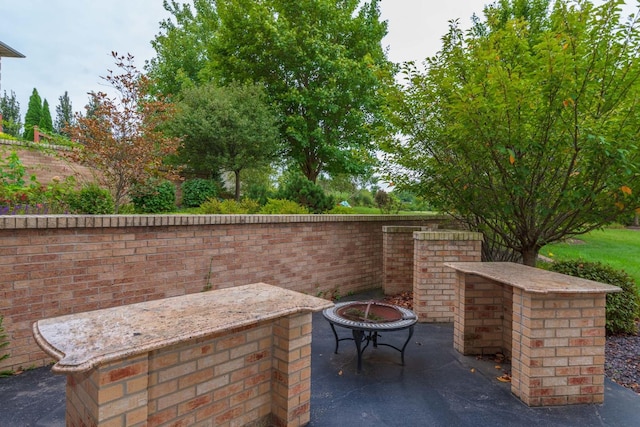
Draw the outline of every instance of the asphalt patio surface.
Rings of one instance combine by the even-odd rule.
[[[341,341],[338,354],[334,354],[335,340],[328,323],[320,313],[315,313],[313,321],[311,421],[309,427],[374,426],[386,427],[439,426],[578,426],[582,427],[601,426],[640,427],[640,395],[605,379],[605,404],[534,408],[526,406],[510,392],[510,384],[496,380],[511,367],[485,358],[461,355],[453,349],[453,324],[418,324],[405,352],[405,366],[400,365],[400,353],[388,347],[368,348],[364,351],[362,372],[357,372],[357,357],[354,342]],[[51,374],[49,366],[27,371],[19,375],[0,379],[0,427],[64,426],[65,394],[65,376]],[[407,330],[382,333],[380,341],[401,347],[408,335]],[[364,300],[380,296],[374,293],[348,298]],[[340,337],[350,337],[350,330],[337,327]]]

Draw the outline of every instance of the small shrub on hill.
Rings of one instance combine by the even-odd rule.
[[[608,334],[633,334],[637,333],[635,320],[640,316],[640,291],[634,280],[623,271],[616,270],[607,265],[597,262],[586,262],[578,260],[555,262],[548,267],[552,271],[620,287],[623,292],[606,294],[606,329]]]

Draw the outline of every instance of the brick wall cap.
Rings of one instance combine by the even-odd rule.
[[[477,232],[453,230],[438,230],[436,231],[417,231],[413,233],[414,240],[451,240],[458,241],[483,240],[483,236],[482,233]]]
[[[422,231],[431,231],[437,228],[437,223],[432,226],[383,226],[383,233],[410,233]]]
[[[448,219],[446,216],[426,215],[332,215],[328,214],[312,215],[260,215],[255,215],[16,215],[0,216],[0,230],[6,229],[55,228],[98,228],[123,227],[187,226],[206,225],[300,223],[345,222],[407,221],[436,220]]]

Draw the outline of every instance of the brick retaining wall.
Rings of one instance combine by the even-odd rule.
[[[447,221],[442,217],[407,216],[259,215],[198,216],[184,215],[152,215],[144,216],[0,216],[0,310],[10,345],[2,350],[11,356],[0,363],[0,370],[41,366],[51,361],[35,344],[31,329],[33,322],[39,319],[203,291],[207,288],[217,289],[259,282],[263,282],[316,296],[328,297],[335,292],[342,295],[382,287],[383,226],[427,226]]]

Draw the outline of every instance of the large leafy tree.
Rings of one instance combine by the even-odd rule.
[[[211,79],[205,73],[206,65],[213,59],[210,53],[219,25],[219,21],[216,10],[216,1],[208,0],[193,0],[193,5],[173,0],[163,0],[164,8],[171,14],[173,19],[166,19],[160,23],[161,31],[151,43],[157,56],[149,61],[146,68],[155,85],[155,89],[166,96],[175,96],[185,87],[191,87],[195,84],[206,83]]]
[[[402,167],[392,174],[394,182],[414,187],[429,200],[484,233],[489,241],[518,253],[525,264],[534,265],[540,248],[545,244],[595,229],[638,207],[640,188],[638,138],[640,134],[640,37],[637,17],[626,23],[619,18],[622,1],[610,0],[596,8],[590,1],[501,0],[486,8],[483,21],[476,18],[474,27],[465,35],[454,21],[438,54],[427,60],[424,73],[408,66],[404,102],[396,114],[407,138],[390,147],[390,159]]]
[[[0,99],[0,114],[2,114],[2,124],[3,132],[16,137],[20,136],[20,132],[22,125],[20,111],[20,105],[16,98],[15,92],[11,91],[9,96],[5,91],[3,95]]]
[[[159,57],[151,63],[149,71],[167,82],[165,88],[173,91],[187,80],[199,82],[213,79],[220,86],[235,81],[250,81],[263,83],[270,100],[277,108],[280,116],[280,132],[288,156],[310,180],[315,181],[321,172],[361,174],[374,162],[372,136],[380,118],[382,94],[392,78],[392,68],[380,43],[386,32],[386,24],[380,21],[378,0],[362,3],[358,0],[323,0],[299,2],[280,0],[219,0],[207,2],[194,1],[194,12],[188,6],[167,8],[177,18],[175,23],[165,23],[166,34],[157,37],[154,44]],[[177,62],[168,55],[175,50],[183,51]]]
[[[69,130],[72,138],[81,143],[82,147],[74,151],[74,157],[98,169],[101,183],[112,191],[117,213],[133,185],[146,183],[151,179],[157,177],[171,177],[174,171],[162,162],[164,158],[175,153],[180,139],[165,136],[160,130],[173,113],[172,105],[160,99],[149,96],[150,80],[136,69],[131,55],[119,55],[113,51],[114,61],[123,74],[115,74],[112,70],[103,78],[116,95],[111,96],[103,92],[92,93],[93,100],[87,107],[87,116],[76,115],[76,124]]]
[[[266,101],[263,88],[258,85],[245,85],[233,84],[223,87],[209,84],[185,90],[173,123],[173,130],[183,137],[184,144],[179,153],[179,158],[193,171],[215,176],[222,170],[235,173],[235,199],[240,200],[241,181],[240,176],[243,170],[268,165],[275,157],[278,147],[276,115]]]
[[[58,134],[63,135],[68,137],[69,135],[67,128],[73,125],[74,121],[73,114],[72,104],[67,91],[63,95],[59,97],[59,103],[56,107],[56,117],[54,125],[55,130]]]
[[[36,88],[34,88],[30,97],[27,110],[25,117],[25,122],[23,138],[29,141],[33,141],[34,137],[34,126],[39,126],[42,114],[42,100]]]

